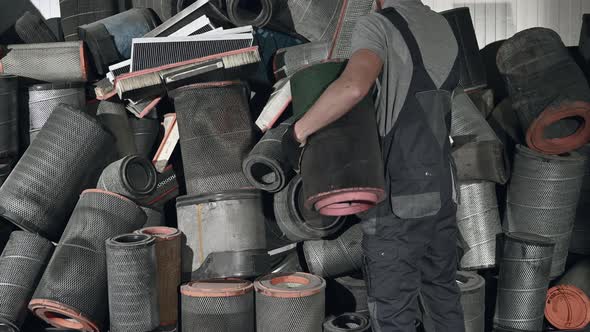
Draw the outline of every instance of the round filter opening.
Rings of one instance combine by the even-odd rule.
[[[138,231],[137,232],[137,233],[152,236],[156,238],[156,240],[161,239],[169,239],[177,236],[180,235],[180,231],[177,229],[169,227],[157,226],[153,227],[150,227],[144,228]]]
[[[356,314],[343,314],[332,320],[331,324],[335,327],[345,330],[352,330],[364,327],[368,324],[368,320],[364,317],[360,315]]]
[[[326,283],[323,278],[311,274],[300,272],[293,273],[283,273],[273,274],[259,278],[254,284],[256,291],[266,296],[280,298],[297,298],[311,296],[320,293],[325,289]]]
[[[130,159],[124,170],[124,178],[130,188],[134,191],[141,194],[148,194],[154,190],[156,185],[156,175],[152,165],[144,159],[137,157]]]
[[[44,315],[49,320],[56,323],[57,325],[73,329],[83,329],[84,325],[78,321],[72,318],[67,316],[60,313],[52,312],[48,312]]]
[[[305,286],[310,284],[310,282],[307,278],[295,275],[290,275],[288,276],[282,276],[271,279],[270,282],[272,285],[280,288],[295,289],[301,288]]]
[[[98,326],[92,322],[80,312],[76,309],[55,301],[42,299],[33,299],[29,304],[29,309],[37,316],[49,324],[56,327],[93,332],[98,332],[99,330]]]
[[[277,178],[276,172],[270,166],[263,163],[252,163],[250,171],[252,175],[256,182],[265,185],[271,185],[276,182]]]
[[[151,237],[147,235],[139,234],[124,234],[126,235],[121,235],[112,239],[114,242],[120,244],[137,244],[142,243],[149,240]]]
[[[295,181],[295,186],[291,191],[294,198],[290,201],[295,203],[294,209],[298,215],[299,219],[303,221],[307,227],[317,230],[328,230],[337,226],[344,219],[331,216],[325,216],[309,209],[305,205],[305,196],[303,192],[303,183],[302,179],[299,175]]]
[[[228,278],[226,279],[219,279],[198,281],[194,281],[186,284],[181,287],[181,294],[192,297],[230,297],[243,295],[253,290],[253,286],[250,281],[234,278]]]

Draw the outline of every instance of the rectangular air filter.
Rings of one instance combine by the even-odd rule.
[[[154,37],[158,36],[163,37],[169,36],[186,26],[200,17],[204,15],[202,7],[209,2],[209,0],[198,0],[171,18],[167,20],[159,26],[144,36],[147,37]]]
[[[215,28],[207,16],[203,15],[191,23],[185,26],[179,30],[170,35],[170,37],[176,37],[187,36],[198,35],[210,31],[214,30]]]

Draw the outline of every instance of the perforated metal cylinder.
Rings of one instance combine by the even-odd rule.
[[[463,89],[458,89],[454,91],[453,102],[453,106],[451,126],[451,137],[463,136],[467,136],[470,141],[497,141],[499,140],[496,134],[472,100],[469,96]]]
[[[107,267],[105,240],[111,237],[131,232],[141,227],[145,222],[146,216],[137,204],[120,195],[92,188],[83,192],[53,255],[29,305],[29,309],[36,315],[55,327],[69,328],[96,332],[107,329],[108,311]]]
[[[0,330],[4,331],[15,332],[20,331],[20,328],[24,321],[27,313],[26,306],[30,300],[40,278],[53,251],[54,247],[52,243],[38,235],[22,231],[15,231],[10,234],[10,237],[0,257]]]
[[[149,8],[153,10],[158,16],[162,22],[168,20],[178,12],[178,4],[182,1],[176,0],[126,0],[128,5],[133,8]]]
[[[348,275],[362,270],[362,230],[360,224],[355,224],[343,233],[338,238],[331,240],[326,240],[306,241],[303,245],[303,253],[310,272],[322,277],[331,278]]]
[[[135,142],[125,106],[122,102],[108,101],[100,101],[97,112],[97,118],[102,125],[112,134],[116,141],[117,156],[120,158],[130,155],[137,154],[137,149],[135,145]]]
[[[60,4],[61,19],[65,38],[66,41],[78,40],[78,35],[77,28],[82,25],[94,22],[110,16],[115,15],[118,11],[118,0],[104,0],[100,1],[90,0],[62,0]]]
[[[95,184],[99,173],[105,163],[104,159],[113,143],[113,139],[94,118],[68,105],[59,105],[54,110],[41,131],[26,151],[0,190],[0,214],[19,227],[26,230],[39,233],[54,242],[58,240],[76,203],[76,199],[83,189]]]
[[[16,22],[14,27],[20,39],[21,39],[26,43],[43,43],[58,42],[58,40],[47,24],[43,16],[27,11]]]
[[[252,282],[238,279],[222,279],[220,280],[197,281],[186,284],[181,287],[181,332],[201,331],[205,332],[236,331],[255,332],[254,295]]]
[[[82,42],[58,42],[56,43],[26,44],[18,45],[7,45],[8,52],[0,61],[0,72],[15,75],[36,80],[50,82],[86,82],[88,79],[88,71],[84,46]]]
[[[494,320],[494,327],[522,331],[541,331],[543,327],[544,310],[553,253],[555,244],[552,240],[538,235],[522,233],[513,233],[504,235],[503,255],[500,264],[497,296]]]
[[[477,274],[471,272],[457,271],[457,283],[461,292],[461,303],[463,310],[466,332],[483,332],[485,329],[485,308],[486,304],[485,299],[485,279]]]
[[[13,157],[19,154],[19,124],[18,81],[18,77],[11,75],[0,75],[0,158]]]
[[[55,108],[60,104],[66,104],[72,106],[77,109],[86,110],[86,98],[84,84],[78,84],[64,83],[62,84],[40,84],[29,87],[28,97],[29,113],[29,129],[30,141],[32,142],[48,119]]]
[[[157,183],[157,173],[151,161],[139,155],[130,155],[119,160],[111,164],[105,168],[98,181],[97,187],[101,189],[119,194],[131,199],[135,200],[150,194],[156,189]]]
[[[256,292],[256,331],[261,332],[314,332],[321,331],[325,315],[325,293],[326,281],[320,277],[305,273],[300,272],[296,273],[275,274],[259,278],[254,284]]]
[[[521,232],[537,234],[551,238],[555,243],[555,248],[551,271],[551,278],[555,278],[561,275],[564,271],[570,243],[570,238],[574,223],[576,213],[575,209],[578,204],[586,160],[582,155],[573,152],[566,156],[554,156],[542,155],[522,146],[517,146],[512,178],[508,188],[506,214],[503,227],[506,232]]]
[[[590,241],[587,240],[590,238],[590,162],[590,145],[587,145],[577,151],[587,158],[584,176],[582,181],[582,185],[579,202],[577,207],[574,227],[572,233],[569,251],[578,254],[590,255]]]
[[[190,85],[171,92],[177,116],[187,192],[190,195],[206,194],[251,187],[242,170],[242,160],[250,151],[254,144],[254,126],[249,110],[247,93],[245,85],[237,82],[216,82],[210,83]]]
[[[368,316],[363,314],[357,313],[345,313],[337,316],[330,317],[324,322],[323,327],[323,332],[366,332],[371,331],[371,324]]]
[[[157,266],[155,240],[152,236],[140,234],[122,234],[106,240],[106,254],[110,328],[110,332],[124,332],[151,331],[159,326],[159,317],[157,279]]]
[[[277,79],[281,79],[292,75],[300,69],[311,64],[315,64],[328,59],[331,45],[329,42],[312,42],[293,46],[277,50],[274,59],[273,67],[274,73]]]
[[[461,199],[460,203],[457,207],[457,223],[461,236],[464,255],[461,259],[460,265],[463,270],[475,270],[494,267],[496,264],[496,235],[502,232],[496,194],[495,183],[489,182],[464,182],[460,184],[460,195]]]

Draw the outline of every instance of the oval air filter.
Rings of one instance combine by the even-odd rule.
[[[503,255],[500,264],[497,295],[494,319],[494,327],[512,330],[533,331],[541,331],[543,327],[543,320],[545,303],[553,254],[555,243],[550,239],[538,235],[522,233],[513,233],[504,235]]]
[[[66,41],[78,40],[78,27],[90,23],[95,22],[113,15],[117,14],[119,5],[117,0],[103,0],[99,1],[93,0],[62,0],[60,2],[61,22],[63,27],[63,31]]]
[[[99,173],[104,164],[104,159],[113,143],[113,139],[94,118],[71,106],[61,104],[57,106],[36,138],[31,144],[17,164],[9,177],[0,189],[0,214],[19,227],[32,232],[36,232],[55,242],[59,239],[81,191],[96,182]]]
[[[18,155],[19,151],[19,124],[18,117],[19,112],[18,101],[18,77],[11,75],[0,75],[0,158],[13,157]]]
[[[326,281],[320,277],[305,273],[299,273],[274,274],[259,278],[254,284],[256,292],[256,321],[257,331],[272,332],[314,332],[321,331],[325,315],[325,293]]]
[[[252,283],[246,280],[234,279],[221,279],[219,280],[195,281],[181,286],[181,332],[201,331],[205,332],[236,331],[255,332],[254,313],[254,295]]]
[[[106,240],[106,253],[110,327],[110,332],[124,332],[151,331],[159,326],[158,296],[157,281],[157,266],[155,240],[152,236],[140,234],[122,234]]]
[[[131,155],[117,161],[105,168],[98,181],[97,187],[101,189],[119,194],[135,200],[150,194],[156,189],[157,183],[157,173],[151,161],[143,157],[136,155]]]
[[[572,233],[569,252],[585,255],[590,255],[590,241],[587,241],[590,237],[590,164],[590,143],[577,151],[587,158],[585,170],[579,202],[577,207],[574,228]]]
[[[457,283],[461,292],[461,304],[463,309],[466,332],[481,332],[485,330],[485,279],[477,274],[476,273],[459,271],[457,273]]]
[[[105,240],[111,237],[131,232],[141,227],[145,222],[145,215],[139,206],[121,195],[92,188],[83,192],[54,253],[29,305],[29,309],[37,316],[55,327],[68,328],[92,332],[101,331],[107,329],[108,309],[107,266]]]
[[[335,317],[331,317],[327,319],[323,325],[323,332],[366,332],[371,331],[371,324],[369,319],[366,315],[358,313],[345,313]]]

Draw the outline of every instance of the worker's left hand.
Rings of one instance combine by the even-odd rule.
[[[301,159],[304,151],[305,142],[301,142],[297,140],[294,130],[295,126],[293,123],[285,133],[282,138],[282,149],[286,156],[288,161],[293,169],[298,173],[300,172]]]

